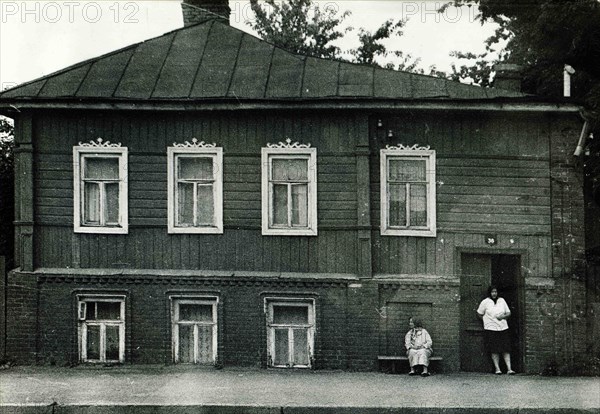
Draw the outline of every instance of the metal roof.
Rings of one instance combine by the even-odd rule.
[[[496,98],[516,98],[529,96],[518,92],[468,85],[440,78],[294,54],[216,20],[208,20],[196,25],[185,27],[163,35],[75,65],[0,93],[0,101],[51,101],[55,100],[134,101],[148,100],[193,101],[227,98],[247,100],[345,98],[400,99],[486,100]]]

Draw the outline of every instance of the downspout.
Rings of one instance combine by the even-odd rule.
[[[585,122],[584,123],[579,139],[578,143],[573,155],[577,157],[581,156],[583,152],[585,147],[586,141],[590,133],[590,123],[587,119],[586,120],[584,115],[582,113],[582,117],[583,117]]]
[[[569,303],[568,312],[565,311],[565,324],[569,323],[569,329],[564,330],[570,333],[570,349],[567,349],[570,364],[573,364],[575,351],[574,348],[574,338],[573,331],[575,323],[573,315],[573,279],[571,275],[567,281],[569,302],[565,301],[565,306]],[[586,141],[590,135],[590,121],[581,109],[580,114],[584,122],[576,148],[573,154],[574,157],[580,157],[584,152],[586,144]],[[565,96],[570,96],[570,74],[569,70],[570,66],[565,65],[565,77],[564,92]],[[570,265],[571,267],[573,258],[572,253],[571,246],[569,243],[569,257]],[[572,234],[572,223],[569,219],[569,233]],[[564,256],[563,258],[563,269],[564,267]],[[562,209],[564,213],[564,205]],[[587,299],[586,301],[586,309],[587,307]]]
[[[563,96],[566,97],[570,97],[571,95],[571,77],[575,72],[574,68],[571,66],[567,64],[564,65],[563,78]]]

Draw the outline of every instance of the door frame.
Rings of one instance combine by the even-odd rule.
[[[487,248],[475,248],[460,246],[455,248],[454,259],[454,269],[455,273],[459,278],[459,296],[462,282],[462,254],[506,255],[520,256],[521,269],[529,267],[529,252],[527,249],[517,248],[513,249],[509,248],[497,248],[493,247]],[[518,360],[516,365],[520,366],[523,372],[527,364],[525,349],[527,325],[527,321],[525,309],[525,291],[526,287],[525,280],[526,275],[521,270],[517,276],[517,286],[519,327],[520,337],[518,341]],[[459,333],[459,344],[460,340],[462,322],[459,315],[458,327]],[[511,358],[516,357],[511,354]]]

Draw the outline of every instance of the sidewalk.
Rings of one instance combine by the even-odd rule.
[[[466,373],[434,375],[426,378],[378,373],[356,373],[324,371],[302,371],[235,369],[231,368],[220,370],[176,366],[92,368],[18,367],[0,372],[0,412],[5,414],[20,413],[111,413],[115,412],[158,413],[247,413],[251,414],[366,413],[496,413],[600,413],[600,378],[561,378],[518,375],[514,376]]]

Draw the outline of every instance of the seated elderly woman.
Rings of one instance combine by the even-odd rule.
[[[409,375],[416,375],[415,367],[423,366],[421,376],[429,376],[428,367],[429,363],[429,359],[433,353],[432,346],[432,340],[428,332],[424,329],[420,320],[413,317],[409,321],[410,330],[407,333],[405,337],[405,345],[410,366],[410,370]]]

